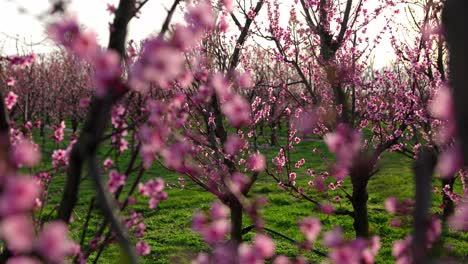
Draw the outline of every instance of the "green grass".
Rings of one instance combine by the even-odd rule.
[[[195,211],[208,209],[215,196],[203,191],[186,178],[187,188],[183,190],[176,188],[166,189],[169,199],[161,203],[157,210],[148,210],[145,199],[139,199],[132,209],[145,214],[147,227],[145,239],[152,247],[151,254],[141,259],[142,263],[189,263],[198,252],[209,250],[198,235],[191,230],[191,217]],[[393,228],[389,226],[390,215],[385,212],[383,202],[387,196],[395,196],[402,199],[413,197],[412,161],[396,153],[387,153],[380,162],[381,170],[370,181],[368,186],[369,198],[369,217],[371,234],[381,235],[382,248],[377,258],[377,263],[394,263],[390,247],[395,240],[402,239],[410,232],[411,223],[406,223],[400,228]],[[303,240],[296,223],[305,216],[320,217],[324,230],[330,230],[335,226],[342,226],[348,238],[353,238],[352,218],[345,216],[327,216],[316,212],[312,203],[294,197],[287,192],[280,189],[274,181],[265,174],[261,174],[250,194],[252,198],[262,196],[267,197],[268,203],[262,212],[265,222],[265,226],[299,241]],[[295,147],[292,157],[294,162],[302,158],[306,159],[305,167],[295,170],[298,174],[298,185],[305,186],[308,180],[304,169],[311,168],[320,171],[326,168],[318,155],[311,152],[314,147],[322,150],[326,156],[331,157],[322,141],[304,141]],[[75,211],[75,221],[72,227],[72,237],[78,241],[81,234],[81,226],[84,221],[89,202],[94,192],[92,183],[85,178],[80,189],[80,199]],[[468,233],[454,233],[446,231],[445,240],[453,249],[452,255],[465,259],[468,255]],[[303,253],[312,261],[322,261],[317,255],[306,252],[299,252],[295,246],[281,238],[273,236],[275,240],[278,254],[292,256]],[[156,164],[145,173],[144,180],[160,177],[169,183],[176,183],[179,175],[169,172]],[[56,204],[60,199],[65,177],[61,174],[54,179],[49,191],[51,199],[50,204]],[[104,251],[98,263],[115,263],[121,257],[117,246],[111,246]],[[92,238],[94,230],[98,228],[101,220],[96,212],[91,220],[90,229],[87,234],[88,239]],[[269,161],[279,151],[276,147],[264,151]],[[438,213],[441,197],[437,194],[433,199],[433,210]],[[335,207],[351,208],[344,197],[340,203],[334,203]],[[120,157],[123,165],[129,158],[127,153]],[[52,149],[54,144],[47,140],[46,149]],[[440,181],[434,180],[434,186],[440,187]],[[249,240],[253,234],[247,234],[244,239]],[[334,195],[338,194],[343,195],[338,190],[330,194]],[[456,190],[460,192],[460,185],[457,181]],[[249,219],[245,218],[244,225],[249,225]],[[318,244],[317,249],[327,251]],[[45,157],[45,163],[50,162],[50,158]],[[317,193],[309,192],[312,196],[317,197]],[[132,174],[129,181],[136,175]],[[349,186],[349,180],[344,183]]]

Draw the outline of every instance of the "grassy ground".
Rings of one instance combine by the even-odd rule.
[[[197,234],[191,231],[191,218],[194,211],[208,209],[214,197],[188,182],[185,191],[175,188],[166,190],[169,196],[168,200],[161,203],[156,211],[149,210],[146,205],[146,200],[139,200],[132,209],[145,214],[147,229],[145,239],[152,247],[151,254],[142,258],[142,263],[189,263],[198,252],[208,249]],[[409,198],[413,196],[412,161],[396,153],[388,153],[381,159],[381,171],[371,179],[368,186],[369,196],[369,216],[371,234],[381,235],[382,248],[377,258],[377,263],[394,263],[391,253],[391,246],[393,241],[404,238],[409,231],[410,222],[401,228],[390,228],[389,223],[390,215],[385,212],[383,205],[385,198],[391,195],[401,198]],[[251,192],[252,197],[264,196],[268,197],[268,204],[263,211],[265,226],[299,241],[303,239],[298,230],[297,222],[304,217],[309,216],[320,217],[324,230],[329,230],[336,226],[342,226],[348,237],[352,238],[354,234],[352,227],[352,219],[347,216],[326,216],[315,212],[311,203],[304,200],[298,199],[277,187],[273,180],[263,173]],[[293,162],[305,157],[306,163],[303,169],[298,169],[298,185],[306,186],[308,178],[305,173],[305,168],[312,168],[318,171],[325,169],[319,157],[311,152],[313,148],[325,149],[321,141],[302,141],[296,148],[292,156]],[[94,190],[91,182],[85,179],[81,186],[79,203],[76,209],[72,235],[75,240],[79,240],[81,233],[80,227],[84,220],[88,204],[93,195]],[[455,234],[447,232],[445,243],[453,248],[453,255],[466,258],[468,254],[468,233]],[[178,175],[167,171],[160,166],[154,165],[145,175],[145,180],[159,176],[169,182],[176,183]],[[298,253],[296,247],[289,242],[274,235],[278,253],[292,256]],[[54,179],[50,190],[51,204],[55,204],[60,198],[64,179],[63,175]],[[119,251],[115,245],[105,250],[98,263],[116,263],[119,258]],[[89,239],[101,221],[95,215],[91,220],[90,231],[86,234]],[[434,212],[440,211],[437,207],[442,199],[436,195],[433,199]],[[344,199],[339,203],[335,203],[335,207],[350,208],[348,202]],[[273,148],[265,151],[270,160],[278,150]],[[320,261],[320,257],[303,251],[312,261]],[[46,148],[51,149],[52,143],[48,140]],[[434,179],[434,185],[440,187],[440,182]],[[249,240],[253,234],[247,234],[245,238]],[[245,218],[245,227],[250,223]],[[317,245],[319,250],[327,250]],[[459,182],[455,189],[460,190]],[[129,157],[123,156],[123,161]],[[343,195],[338,191],[334,191],[338,194]]]

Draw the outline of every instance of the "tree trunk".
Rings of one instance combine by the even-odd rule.
[[[235,196],[230,199],[229,205],[231,213],[231,241],[235,243],[233,244],[239,245],[242,241],[242,219],[243,211],[242,206]]]
[[[276,127],[273,123],[271,126],[270,144],[270,146],[277,146],[278,141],[277,140],[277,134]]]
[[[41,149],[43,153],[46,153],[45,144],[45,126],[44,122],[42,122],[40,128],[41,144]]]
[[[366,179],[353,179],[352,182],[353,188],[353,192],[352,196],[353,198],[354,220],[353,226],[357,237],[368,237],[369,235],[368,213],[367,206],[368,197],[367,188],[368,180],[366,176]]]
[[[72,133],[75,134],[78,128],[78,120],[77,122],[76,118],[73,117],[71,120],[72,128]]]

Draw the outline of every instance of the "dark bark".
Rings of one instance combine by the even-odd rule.
[[[369,180],[374,173],[376,162],[376,157],[374,156],[366,155],[365,153],[361,153],[354,161],[353,166],[350,170],[350,175],[352,186],[352,205],[354,210],[353,215],[354,219],[353,226],[357,237],[363,237],[365,238],[369,236],[369,227],[368,212],[367,203],[369,196],[368,197],[367,187]]]
[[[352,196],[353,198],[352,202],[354,213],[354,219],[353,226],[357,237],[369,237],[369,231],[368,214],[367,203],[368,199],[367,186],[368,182],[367,177],[360,179],[353,179],[352,182],[353,188],[353,192]]]
[[[429,227],[431,198],[431,187],[432,177],[436,161],[436,157],[433,151],[426,148],[421,151],[421,153],[415,163],[414,169],[415,175],[415,206],[413,214],[414,219],[413,226],[413,230],[414,230],[412,247],[413,255],[413,262],[416,264],[422,263],[427,263],[427,240],[426,235]]]
[[[277,146],[278,145],[277,132],[276,125],[274,123],[269,127],[271,127],[270,144],[273,148],[273,146]]]
[[[468,97],[468,37],[468,15],[468,1],[462,0],[447,0],[445,6],[443,14],[443,20],[450,57],[449,56],[450,78],[450,83],[453,89],[452,90],[454,97],[455,115],[458,139],[460,140],[461,149],[463,156],[463,165],[468,166],[468,109],[466,106],[466,101]]]
[[[238,245],[242,242],[242,224],[243,208],[242,206],[236,197],[232,197],[229,202],[229,206],[231,213],[231,242],[232,242]]]
[[[97,97],[93,98],[90,109],[81,134],[77,142],[72,149],[70,156],[70,164],[68,168],[66,181],[61,202],[58,208],[58,219],[68,222],[78,199],[79,186],[83,165],[86,159],[94,155],[98,147],[99,141],[103,134],[106,126],[110,119],[110,113],[112,104],[120,98],[125,91],[121,89],[120,93],[110,93],[103,97]],[[111,50],[117,51],[122,58],[125,56],[125,42],[127,31],[127,26],[135,11],[135,0],[128,0],[130,1],[121,0],[118,7],[113,24],[115,29],[110,36],[108,48]]]
[[[71,120],[72,130],[73,135],[75,133],[76,133],[79,124],[77,119],[73,117]]]

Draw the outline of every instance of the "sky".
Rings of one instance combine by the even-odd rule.
[[[42,42],[46,38],[45,29],[47,24],[54,19],[50,17],[43,19],[37,19],[38,15],[43,14],[50,8],[49,0],[0,0],[0,16],[4,22],[0,24],[0,50],[4,53],[9,54],[16,53],[17,46],[31,45],[29,43],[41,43],[41,45],[36,45],[32,47],[35,52],[46,52],[50,50],[52,46],[50,42]],[[108,3],[117,5],[118,0],[72,0],[68,9],[69,13],[75,14],[80,24],[96,32],[99,38],[99,42],[105,46],[108,39],[108,23],[113,19],[106,10]],[[155,32],[161,27],[166,14],[165,7],[170,5],[172,1],[160,0],[149,1],[144,7],[139,19],[133,19],[130,25],[129,38],[137,40],[142,39]],[[27,12],[20,12],[18,8],[23,8]]]
[[[50,6],[50,0],[0,0],[0,15],[4,22],[0,24],[0,52],[4,54],[16,54],[18,50],[21,52],[33,50],[36,53],[42,53],[52,51],[53,45],[47,39],[45,32],[45,27],[52,19],[50,16],[42,19],[38,19],[38,15],[46,13]],[[106,9],[108,3],[117,5],[118,0],[71,0],[68,10],[71,14],[75,14],[79,22],[88,28],[96,32],[100,42],[104,47],[107,43],[108,37],[108,24],[112,19]],[[143,8],[139,19],[133,19],[129,27],[129,39],[133,39],[137,41],[143,39],[149,35],[158,31],[161,26],[166,15],[166,9],[172,4],[173,0],[150,0]],[[394,53],[387,36],[385,36],[375,53],[375,67],[378,68],[385,66],[392,60]],[[292,0],[283,0],[279,2],[285,7],[285,14],[281,14],[285,24],[289,16],[289,8],[293,2]],[[374,22],[369,29],[370,34],[380,30],[385,25],[385,21],[381,19]]]

